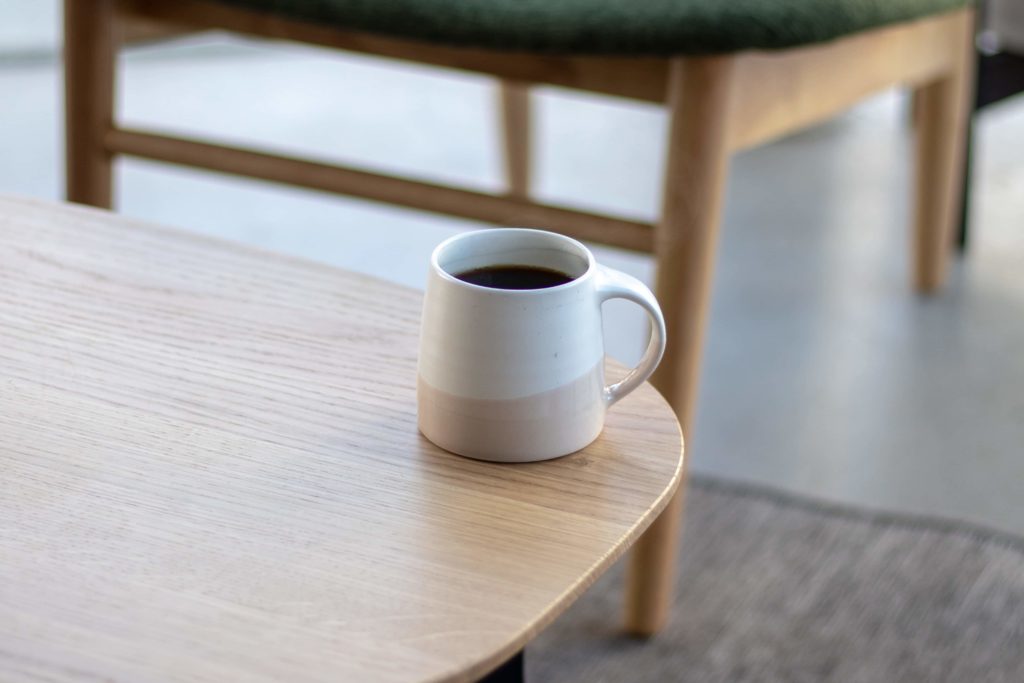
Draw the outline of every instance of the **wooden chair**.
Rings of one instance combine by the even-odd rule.
[[[723,191],[730,155],[833,116],[874,92],[894,86],[913,89],[916,101],[915,206],[910,260],[914,287],[931,293],[943,282],[950,248],[972,67],[972,11],[963,0],[891,0],[885,3],[803,0],[732,3],[692,0],[670,3],[632,3],[628,0],[560,0],[545,4],[496,0],[490,4],[405,0],[382,3],[291,0],[65,0],[67,143],[67,195],[70,200],[108,208],[111,204],[111,162],[117,155],[131,155],[355,196],[492,223],[544,227],[583,239],[655,254],[657,266],[655,289],[665,311],[670,349],[653,381],[675,408],[688,436],[691,431]],[[114,116],[114,54],[127,39],[217,28],[257,37],[289,40],[482,73],[502,79],[509,192],[493,195],[119,127]],[[528,85],[536,82],[666,104],[671,114],[662,212],[655,225],[538,203],[529,198]],[[637,634],[655,633],[667,616],[682,501],[681,494],[634,548],[627,599],[627,628]]]

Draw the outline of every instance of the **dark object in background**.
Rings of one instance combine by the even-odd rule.
[[[1014,24],[1011,28],[1019,35],[1024,34],[1024,12],[1007,7],[1001,11],[1002,3],[990,0],[979,5],[979,25],[982,29],[977,42],[979,53],[977,68],[976,93],[972,115],[968,124],[964,165],[959,246],[961,250],[966,249],[967,242],[973,150],[974,122],[980,110],[1024,91],[1024,42],[1007,41],[1000,36],[1007,29],[1006,22]]]

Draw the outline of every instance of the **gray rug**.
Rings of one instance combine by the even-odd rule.
[[[802,500],[772,492],[692,477],[688,494],[685,535],[672,622],[660,635],[646,642],[623,637],[619,632],[623,575],[621,561],[527,649],[527,680],[531,683],[582,681],[650,682],[841,681],[845,682],[1024,681],[1024,541],[952,522],[864,512]]]

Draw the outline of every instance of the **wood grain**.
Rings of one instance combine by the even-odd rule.
[[[0,611],[0,680],[318,681],[469,680],[485,673],[521,647],[562,610],[635,539],[671,498],[681,471],[681,437],[669,406],[645,385],[610,412],[605,434],[590,448],[557,461],[511,466],[471,461],[440,451],[416,433],[414,388],[420,293],[363,276],[151,227],[95,210],[4,198],[0,203]]]
[[[538,203],[517,196],[499,196],[437,184],[390,176],[342,166],[317,162],[134,130],[112,129],[105,136],[106,148],[114,152],[337,193],[505,226],[526,227],[543,227],[583,240],[592,240],[626,249],[649,251],[653,248],[653,227],[646,223]]]
[[[499,84],[499,96],[500,126],[504,155],[505,176],[508,189],[508,196],[525,199],[530,195],[532,128],[531,96],[529,84],[502,80]]]
[[[730,55],[677,59],[670,72],[670,117],[668,151],[661,218],[657,228],[655,293],[663,309],[671,352],[666,354],[651,381],[671,403],[687,434],[694,421],[703,345],[706,331],[729,156],[727,137],[728,123],[733,112],[735,58]],[[675,561],[685,487],[680,487],[680,493],[636,545],[628,579],[626,625],[633,634],[649,635],[659,630],[667,619],[675,576]]]
[[[959,220],[967,130],[974,94],[977,52],[974,45],[975,25],[970,16],[966,14],[957,27],[958,31],[951,35],[946,48],[953,66],[940,77],[919,86],[914,92],[914,214],[912,228],[911,275],[914,288],[921,293],[933,293],[945,280],[956,225]]]
[[[103,134],[114,124],[116,28],[115,0],[95,0],[87,3],[80,0],[64,0],[64,43],[65,149],[66,191],[67,200],[110,209],[112,202],[112,156],[103,143]]]
[[[782,135],[797,131],[841,113],[865,98],[888,88],[914,86],[935,80],[955,68],[965,23],[971,23],[973,9],[963,9],[931,17],[853,35],[827,43],[780,51],[751,51],[737,54],[735,72],[736,103],[730,131],[731,147],[734,151],[758,146]]]

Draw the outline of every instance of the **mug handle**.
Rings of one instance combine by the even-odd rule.
[[[623,272],[597,264],[597,293],[599,304],[614,298],[623,298],[638,304],[646,310],[652,322],[652,335],[647,348],[638,365],[634,368],[620,381],[605,388],[603,393],[606,406],[610,407],[635,389],[650,377],[662,358],[666,348],[666,331],[664,319],[659,304],[650,289],[639,280]]]

